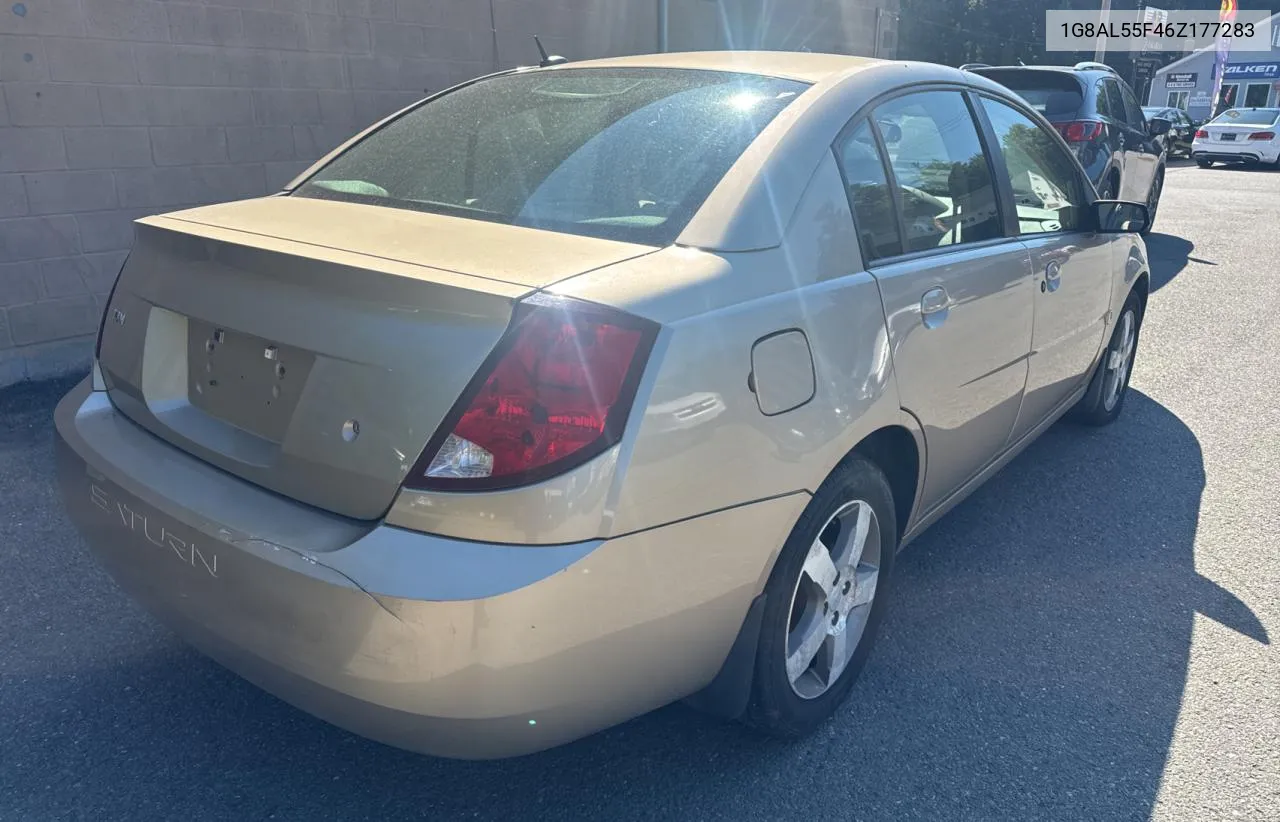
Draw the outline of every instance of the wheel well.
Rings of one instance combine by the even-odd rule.
[[[893,496],[900,539],[906,528],[914,506],[920,470],[920,454],[914,437],[905,427],[891,426],[875,431],[860,442],[852,451],[873,461],[884,473],[889,483]]]

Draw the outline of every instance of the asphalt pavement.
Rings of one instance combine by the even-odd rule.
[[[500,762],[452,762],[403,753],[347,734],[285,705],[197,655],[125,598],[89,557],[61,511],[52,475],[51,408],[68,383],[14,387],[0,399],[0,820],[227,819],[776,820],[789,819],[1157,820],[1280,819],[1280,420],[1280,172],[1171,168],[1151,248],[1156,279],[1124,418],[1111,428],[1090,431],[1059,424],[899,558],[885,627],[873,657],[842,714],[814,738],[794,744],[773,743],[676,705],[556,751]]]

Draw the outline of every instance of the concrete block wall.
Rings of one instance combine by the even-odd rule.
[[[363,127],[430,92],[495,69],[536,62],[532,34],[539,33],[548,49],[576,59],[653,51],[657,43],[657,0],[121,0],[2,0],[0,15],[0,386],[86,368],[104,301],[132,241],[132,221],[141,216],[212,202],[261,196],[278,189],[306,166]],[[791,6],[763,0],[671,0],[670,49],[764,46],[871,54],[868,20],[876,0],[794,0],[794,15],[778,9]],[[765,16],[738,8],[743,3],[773,10]]]

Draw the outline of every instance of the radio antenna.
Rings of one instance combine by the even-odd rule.
[[[551,66],[567,63],[567,58],[557,55],[549,55],[545,48],[542,44],[537,34],[533,36],[541,58],[539,67],[545,68]]]

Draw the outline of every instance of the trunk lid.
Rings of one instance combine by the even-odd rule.
[[[506,329],[516,301],[539,288],[586,271],[652,252],[649,247],[415,212],[291,197],[275,197],[196,209],[138,221],[134,247],[107,308],[98,359],[113,401],[123,414],[175,446],[240,477],[290,497],[355,519],[376,519],[384,514],[422,449]]]

